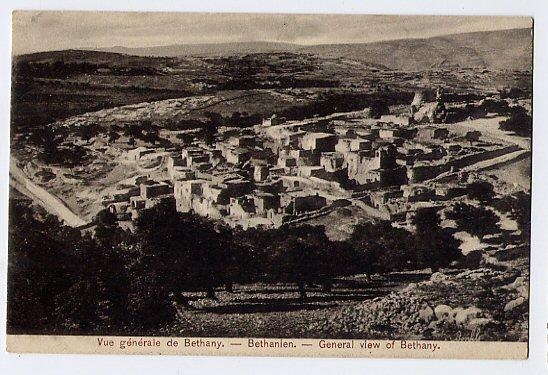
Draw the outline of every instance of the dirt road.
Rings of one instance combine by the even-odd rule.
[[[79,227],[88,224],[68,208],[60,199],[53,195],[43,188],[33,183],[17,165],[16,160],[12,157],[10,161],[10,169],[9,173],[10,179],[10,185],[17,190],[28,197],[41,206],[49,213],[56,216],[67,225],[73,227]]]

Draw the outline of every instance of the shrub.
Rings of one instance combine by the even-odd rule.
[[[526,110],[522,107],[514,107],[512,113],[508,119],[500,122],[499,127],[501,130],[514,132],[516,134],[520,136],[526,137],[530,137],[532,134],[532,118],[528,115]]]
[[[414,250],[412,253],[414,257],[412,263],[421,268],[431,268],[435,271],[448,265],[462,256],[460,249],[460,241],[454,238],[451,231],[440,226],[441,220],[436,208],[424,208],[416,212],[412,222],[415,226],[416,231],[414,241]]]
[[[370,222],[356,226],[349,241],[352,245],[359,256],[357,263],[361,271],[365,273],[374,272],[398,271],[414,268],[413,243],[413,236],[409,231],[399,228],[394,228],[388,220],[374,223]]]
[[[464,203],[458,203],[454,206],[452,211],[448,213],[447,217],[456,221],[457,226],[460,230],[468,232],[472,235],[477,236],[481,239],[486,235],[496,233],[499,229],[498,223],[499,219],[497,215],[491,210],[482,207],[478,207]]]
[[[476,200],[482,203],[487,203],[491,202],[495,194],[493,185],[488,182],[484,181],[478,181],[470,183],[467,187],[467,196],[471,199]]]

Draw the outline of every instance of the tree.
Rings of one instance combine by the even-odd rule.
[[[511,108],[507,102],[503,100],[498,100],[490,98],[486,98],[480,101],[479,106],[487,113],[496,113],[502,115],[510,113]]]
[[[493,185],[486,181],[476,181],[468,184],[467,189],[467,196],[471,199],[479,201],[481,203],[487,203],[491,202],[495,194]]]
[[[36,220],[35,213],[30,208],[16,201],[10,201],[10,215],[8,257],[8,293],[7,326],[9,332],[16,333],[42,333],[60,331],[61,327],[56,315],[56,297],[63,291],[68,289],[72,284],[71,274],[66,271],[69,264],[74,263],[69,254],[65,252],[63,244],[54,234],[61,225],[55,218],[45,221]],[[72,237],[73,233],[66,235]]]
[[[441,222],[439,215],[437,212],[436,208],[423,208],[416,211],[411,223],[415,226],[417,233],[423,233],[431,231],[438,229]]]
[[[420,267],[430,267],[434,273],[441,268],[445,267],[455,260],[459,259],[463,255],[459,248],[461,243],[460,241],[453,237],[451,230],[440,228],[438,229],[418,234],[415,238],[414,244],[416,248],[417,265]]]
[[[382,115],[386,115],[389,114],[389,107],[387,103],[385,101],[381,100],[375,100],[371,105],[371,117],[375,119],[380,119]]]
[[[440,218],[435,209],[425,209],[417,211],[413,219],[416,231],[412,233],[404,229],[392,227],[390,221],[370,222],[356,226],[349,241],[353,246],[359,257],[355,262],[363,272],[386,272],[399,271],[429,267],[436,270],[449,264],[460,257],[461,253],[459,248],[460,242],[453,237],[450,231],[440,227]]]
[[[478,131],[469,131],[465,134],[465,138],[472,146],[473,142],[475,142],[479,141],[480,137],[481,137],[482,133]]]
[[[203,125],[202,130],[202,137],[205,143],[210,145],[214,143],[216,138],[216,134],[218,133],[218,127],[223,126],[223,119],[221,115],[217,113],[207,112],[206,114],[207,118],[207,122]]]
[[[306,225],[294,228],[283,228],[279,232],[278,240],[271,244],[269,251],[271,251],[271,256],[267,265],[267,274],[273,279],[277,281],[288,282],[293,282],[297,284],[301,298],[306,298],[306,285],[321,283],[325,290],[330,290],[334,274],[334,270],[331,263],[333,259],[330,253],[332,249],[330,245],[331,241],[326,237],[324,227],[318,227]]]
[[[210,123],[209,123],[204,126],[204,127],[202,131],[202,137],[204,142],[208,145],[213,145],[216,139],[217,129],[215,126]]]
[[[229,124],[232,126],[236,126],[236,127],[240,125],[240,120],[242,117],[242,113],[238,112],[239,111],[234,111],[231,116],[229,120]]]
[[[147,130],[143,130],[141,138],[144,141],[153,144],[160,142],[161,140],[159,136],[159,129],[155,126],[150,126]]]
[[[239,273],[242,280],[247,282],[261,280],[296,283],[302,298],[306,298],[306,285],[320,284],[326,292],[331,290],[334,276],[354,274],[360,271],[357,261],[359,258],[350,243],[330,240],[325,233],[325,227],[304,225],[294,228],[283,227],[278,229],[263,230],[252,228],[237,233],[234,237],[233,246],[245,248],[239,262],[240,268]]]
[[[499,229],[498,223],[499,219],[497,215],[491,210],[482,207],[478,207],[460,202],[453,207],[453,210],[448,213],[447,217],[451,219],[455,220],[458,228],[482,239],[486,235],[496,233]]]
[[[532,134],[532,118],[522,106],[513,107],[512,113],[509,118],[500,122],[499,129],[506,131],[510,131],[520,136],[526,137],[530,137]]]
[[[78,128],[78,132],[80,136],[83,140],[88,141],[92,138],[95,137],[102,132],[102,127],[95,123],[91,123],[86,125],[82,125]]]
[[[500,95],[501,99],[509,98],[514,99],[522,98],[527,96],[527,92],[524,90],[517,87],[512,87],[510,88],[505,88],[501,90],[500,91]]]
[[[116,131],[112,130],[108,132],[108,142],[111,143],[112,143],[119,139],[120,137],[119,133]]]
[[[94,333],[113,327],[123,328],[126,323],[126,295],[128,288],[127,279],[125,275],[125,261],[116,248],[110,247],[100,248],[90,236],[81,236],[79,230],[62,225],[56,217],[37,212],[17,202],[12,202],[10,209],[10,216],[8,320],[8,328],[11,332],[26,333]]]
[[[124,127],[124,135],[128,137],[135,138],[141,138],[142,136],[142,128],[139,124],[135,123],[130,123]]]
[[[55,129],[51,126],[41,126],[43,127],[38,127],[33,130],[30,136],[30,141],[37,146],[40,150],[39,156],[44,162],[49,163],[56,158],[55,156],[61,143],[60,139],[55,132]]]
[[[133,260],[128,267],[131,283],[129,299],[129,308],[131,325],[138,328],[156,328],[173,321],[176,313],[170,297],[174,290],[182,290],[179,286],[180,271],[179,264],[179,255],[172,237],[172,232],[178,225],[178,218],[171,209],[166,210],[163,216],[159,209],[165,205],[161,204],[151,209],[143,211],[136,223],[135,242],[127,248],[130,256]]]
[[[184,146],[190,146],[194,140],[194,136],[189,134],[182,134],[177,136],[178,139],[182,139],[181,140]]]
[[[126,260],[122,251],[117,245],[98,244],[89,236],[84,236],[81,240],[75,243],[72,250],[76,259],[72,266],[73,282],[70,288],[58,295],[59,306],[57,313],[63,317],[70,317],[69,323],[77,324],[78,332],[100,332],[115,327],[121,331],[128,325],[127,316],[127,309],[129,282],[126,271]]]
[[[219,283],[224,284],[226,292],[233,292],[233,284],[237,282],[245,282],[247,279],[244,274],[244,266],[247,260],[247,248],[237,245],[234,239],[233,233],[231,229],[221,224],[214,224],[213,229],[216,233],[215,235],[217,243],[215,245],[217,249],[216,255],[220,258],[213,261],[223,264],[218,270],[213,270],[219,272]],[[210,296],[215,297],[211,293],[211,288],[210,291]]]
[[[349,240],[359,257],[357,261],[361,273],[397,271],[413,268],[413,259],[412,234],[408,231],[401,228],[394,228],[389,221],[382,221],[378,222],[368,222],[356,226]]]
[[[178,301],[183,301],[182,293],[186,291],[203,290],[207,292],[207,297],[215,298],[215,288],[226,280],[225,267],[227,263],[226,257],[229,246],[226,239],[221,236],[212,222],[195,215],[178,213],[173,202],[163,202],[150,209],[143,211],[136,222],[136,241],[132,251],[133,262],[130,267],[130,274],[134,283],[132,289],[131,308],[136,323],[143,316],[147,318],[143,325],[158,326],[170,322],[175,316],[171,295]]]
[[[522,233],[522,239],[529,243],[530,238],[531,210],[531,198],[530,194],[523,192],[518,192],[514,194],[505,196],[495,201],[493,205],[496,209],[502,212],[509,213],[511,218],[516,220],[518,227]]]
[[[519,229],[521,230],[523,239],[528,242],[530,241],[531,225],[531,195],[523,192],[518,192],[516,195],[515,207],[512,213],[512,217],[516,220]]]
[[[116,215],[112,213],[106,209],[102,209],[104,210],[99,211],[94,220],[95,224],[94,236],[99,246],[106,246],[115,247],[121,243],[125,234],[123,230],[119,227]]]
[[[440,268],[448,265],[453,261],[459,258],[462,254],[459,248],[460,244],[459,240],[455,239],[450,231],[440,226],[441,221],[438,213],[436,209],[427,208],[417,211],[413,220],[416,230],[414,241],[415,250],[414,253],[417,266],[422,267],[430,267],[434,272]]]

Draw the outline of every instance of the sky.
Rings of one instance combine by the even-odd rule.
[[[100,48],[117,46],[132,47],[144,47],[177,44],[214,43],[259,41],[286,42],[307,45],[337,43],[361,43],[408,38],[421,38],[467,32],[531,27],[531,19],[526,17],[413,16],[347,15],[322,15],[199,13],[149,13],[127,12],[93,12],[17,11],[13,14],[13,54],[75,48]]]

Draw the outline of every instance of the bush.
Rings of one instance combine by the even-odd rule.
[[[461,242],[454,238],[451,231],[440,226],[441,220],[436,208],[425,208],[417,211],[412,221],[416,230],[414,242],[415,249],[412,253],[414,257],[412,263],[419,268],[431,268],[435,271],[450,264],[452,262],[459,259],[462,255],[459,247]]]
[[[468,198],[479,201],[481,203],[487,203],[491,202],[495,194],[493,185],[488,182],[484,181],[475,181],[477,182],[470,183],[467,187],[467,194]]]
[[[482,207],[478,207],[464,203],[459,202],[454,206],[452,211],[448,213],[447,218],[455,220],[458,228],[482,239],[486,235],[495,233],[500,230],[498,225],[499,217],[491,210]]]
[[[506,131],[510,131],[520,136],[526,137],[530,137],[532,134],[532,118],[528,115],[526,110],[522,107],[514,107],[511,116],[506,120],[501,121],[499,125],[499,129]]]
[[[358,266],[363,273],[378,272],[399,271],[414,268],[415,256],[414,258],[413,238],[412,233],[404,229],[398,228],[394,228],[389,221],[374,222],[369,222],[356,226],[349,241],[351,243],[359,257],[357,261]]]
[[[515,219],[522,234],[522,238],[528,243],[530,239],[531,209],[531,198],[530,194],[523,192],[519,192],[513,195],[507,195],[495,201],[493,205],[496,209],[502,212],[509,213],[511,218]]]
[[[380,119],[382,115],[386,115],[389,114],[389,108],[388,104],[384,101],[380,100],[375,100],[371,105],[371,117],[375,119]]]

